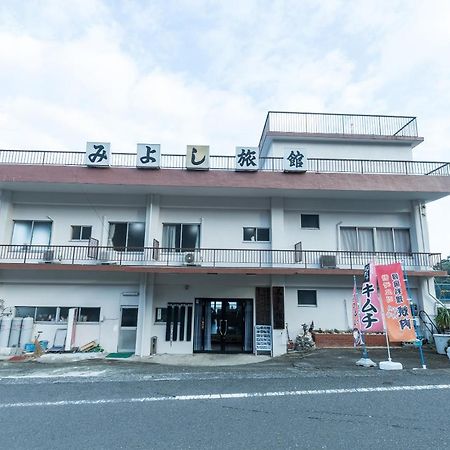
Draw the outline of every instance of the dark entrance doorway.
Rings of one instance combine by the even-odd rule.
[[[230,353],[253,352],[253,299],[196,299],[195,312],[194,351],[199,352],[207,352]]]

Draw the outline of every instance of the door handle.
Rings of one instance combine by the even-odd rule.
[[[226,336],[228,327],[227,320],[225,319],[220,321],[220,332],[221,336]]]

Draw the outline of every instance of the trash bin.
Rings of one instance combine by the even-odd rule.
[[[152,338],[151,336],[151,344],[150,353],[151,355],[155,355],[157,352],[157,336],[153,336]]]

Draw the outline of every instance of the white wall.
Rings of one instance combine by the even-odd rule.
[[[268,154],[273,157],[283,157],[285,150],[289,150],[298,149],[303,151],[311,158],[346,159],[363,159],[372,160],[376,159],[385,160],[412,160],[412,150],[409,144],[393,144],[388,142],[366,143],[338,142],[320,142],[309,140],[303,140],[299,139],[298,141],[290,141],[274,140],[271,145]]]

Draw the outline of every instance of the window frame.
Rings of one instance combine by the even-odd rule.
[[[270,227],[259,227],[252,226],[248,227],[243,227],[243,231],[242,238],[244,243],[265,242],[271,242],[271,231]],[[245,239],[245,234],[246,230],[255,230],[255,240],[247,239]],[[267,230],[268,235],[268,239],[267,240],[259,239],[259,234],[262,230]]]
[[[300,216],[300,225],[301,229],[314,230],[320,230],[320,215],[315,213],[301,213]],[[317,226],[304,226],[303,223],[303,219],[304,215],[306,219],[306,217],[317,217]]]
[[[101,321],[101,306],[86,306],[82,307],[70,306],[45,306],[41,305],[33,306],[22,305],[20,306],[15,306],[16,310],[19,308],[30,308],[34,309],[34,316],[16,316],[19,317],[33,317],[34,323],[45,324],[54,324],[58,325],[63,324],[67,324],[67,320],[61,320],[61,309],[67,309],[74,308],[77,310],[75,315],[77,324],[99,324]],[[37,320],[37,312],[38,308],[54,308],[56,312],[55,315],[55,320],[50,321],[48,320]],[[79,320],[81,316],[81,309],[98,309],[98,321],[83,321]]]
[[[71,225],[71,241],[89,241],[89,240],[92,236],[92,230],[93,226],[91,225]],[[73,233],[74,235],[74,229],[77,227],[81,228],[80,229],[79,238],[74,238]],[[89,237],[87,238],[83,238],[83,230],[89,228],[90,230]]]
[[[13,219],[13,225],[11,237],[11,245],[21,247],[24,249],[26,249],[32,246],[38,246],[43,247],[51,245],[51,241],[53,229],[53,220],[46,220],[24,219]],[[48,239],[48,243],[44,244],[33,244],[33,232],[34,234],[35,223],[43,223],[50,224],[49,231]],[[13,243],[15,227],[17,223],[28,223],[31,225],[29,235],[29,242],[20,244]]]
[[[145,245],[146,225],[145,221],[108,221],[109,226],[108,233],[108,246],[113,247],[114,251],[123,252],[140,252],[140,253],[144,252]],[[128,247],[129,239],[130,225],[134,224],[142,224],[144,229],[143,232],[143,238],[142,247]],[[116,225],[118,224],[126,224],[126,237],[124,246],[114,245],[113,241],[111,236],[110,238],[111,230],[111,225]]]
[[[167,222],[162,224],[162,244],[161,248],[167,252],[181,253],[190,252],[200,249],[201,231],[201,223],[191,222],[182,223],[180,222]],[[196,245],[194,248],[190,247],[183,247],[183,228],[190,226],[197,226],[197,232]],[[166,240],[166,234],[165,229],[170,226],[180,227],[179,236],[179,242],[175,243],[175,247],[168,247]],[[176,237],[177,232],[176,230],[175,235]]]
[[[313,307],[317,308],[318,307],[317,290],[313,289],[297,289],[297,307]],[[310,292],[314,293],[314,298],[315,302],[314,304],[310,303],[302,304],[300,302],[300,293],[303,292]]]
[[[380,227],[358,226],[340,226],[339,231],[340,247],[341,251],[352,252],[365,252],[370,253],[374,252],[385,253],[395,253],[410,254],[412,253],[411,230],[409,227]],[[353,229],[356,231],[356,235],[357,249],[353,249],[349,250],[343,248],[342,241],[342,229]],[[378,236],[378,230],[388,230],[392,238],[393,247],[393,251],[379,250],[379,244],[380,240]],[[361,250],[360,230],[371,230],[372,235],[372,239],[374,250]],[[397,249],[398,244],[396,241],[396,231],[407,231],[409,239],[409,251],[402,251]]]

